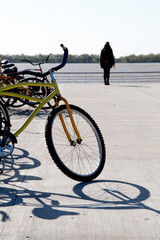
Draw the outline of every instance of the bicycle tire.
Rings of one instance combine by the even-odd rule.
[[[10,98],[10,100],[7,105],[5,104],[6,107],[10,107],[17,108],[21,107],[25,105],[25,103],[16,98],[12,97],[14,98]]]
[[[12,107],[15,101],[17,101],[15,98],[6,96],[1,96],[0,98],[2,102],[6,108],[11,107]]]
[[[83,182],[91,181],[99,175],[103,169],[105,162],[105,158],[106,154],[104,141],[101,133],[97,125],[90,115],[82,109],[73,105],[69,105],[76,124],[78,130],[80,134],[82,139],[82,143],[76,143],[76,146],[71,145],[66,136],[59,118],[59,114],[61,113],[66,124],[68,130],[72,139],[76,141],[77,137],[71,125],[70,119],[65,104],[53,109],[48,118],[45,128],[45,137],[47,146],[50,154],[55,163],[62,172],[69,177],[75,180]]]
[[[9,155],[13,152],[14,148],[14,142],[16,142],[16,141],[13,134],[10,133],[10,119],[8,113],[8,112],[5,107],[1,100],[0,103],[0,158],[3,157],[5,157]]]
[[[3,132],[9,131],[10,127],[10,120],[8,112],[6,109],[5,105],[3,104],[1,100],[0,101],[0,131],[5,131]]]

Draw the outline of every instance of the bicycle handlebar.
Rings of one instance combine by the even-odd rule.
[[[66,62],[67,62],[68,54],[68,50],[63,44],[59,45],[61,46],[64,52],[63,59],[61,64],[51,69],[51,71],[57,71],[65,66]]]
[[[37,63],[33,63],[29,60],[25,59],[21,59],[21,61],[30,63],[31,65],[35,66],[39,65],[40,66],[42,64],[47,63],[49,58],[52,54],[49,54],[44,62]]]
[[[49,54],[44,63],[47,63],[49,58],[52,54],[53,53]]]
[[[7,75],[11,76],[20,75],[20,74],[25,75],[32,75],[38,77],[45,77],[50,74],[50,71],[55,72],[53,71],[58,71],[60,69],[64,67],[67,62],[68,54],[68,50],[63,44],[59,45],[61,46],[64,52],[62,63],[57,66],[52,68],[48,71],[44,73],[31,71],[27,70],[14,73],[10,74]]]

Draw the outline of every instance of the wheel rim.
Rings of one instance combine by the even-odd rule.
[[[9,155],[13,152],[14,146],[13,142],[12,141],[9,137],[1,136],[0,137],[0,157],[5,157]],[[3,145],[2,143],[3,141]]]

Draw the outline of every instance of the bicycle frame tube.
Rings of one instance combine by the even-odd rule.
[[[56,94],[57,93],[53,92],[51,93],[43,100],[41,102],[30,115],[23,125],[22,126],[18,131],[14,133],[15,137],[17,137],[29,124],[40,110],[43,106],[53,98]]]
[[[31,114],[22,126],[18,131],[14,133],[15,137],[17,137],[29,124],[33,119],[35,116],[44,105],[48,102],[56,95],[60,95],[60,94],[56,81],[52,82],[54,83],[22,83],[10,85],[6,87],[0,88],[0,96],[9,96],[13,97],[26,99],[31,100],[37,102],[39,102],[39,104]],[[16,88],[24,87],[25,86],[36,86],[53,87],[54,89],[54,91],[49,94],[45,99],[41,99],[29,96],[24,95],[11,92],[7,92],[8,90]]]

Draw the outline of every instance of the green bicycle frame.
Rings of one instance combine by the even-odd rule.
[[[56,81],[53,76],[53,73],[51,73],[52,81],[53,79],[52,83],[43,83],[39,82],[33,83],[24,83],[26,82],[11,85],[4,87],[0,88],[0,96],[8,96],[16,98],[20,98],[29,100],[37,102],[39,102],[39,105],[36,107],[22,126],[22,127],[15,132],[14,135],[16,137],[26,128],[33,119],[43,106],[53,98],[56,96],[60,97],[59,98],[58,102],[56,105],[58,106],[60,100],[62,100],[64,101],[70,117],[73,128],[74,129],[77,136],[79,142],[81,142],[81,138],[74,121],[69,105],[66,99],[62,98]],[[42,99],[29,96],[16,93],[12,92],[8,92],[8,90],[18,88],[24,88],[29,86],[35,86],[50,87],[54,89],[46,98]],[[70,137],[64,122],[62,118],[62,116],[60,116],[62,125],[63,125],[63,128],[69,141],[71,141]]]

